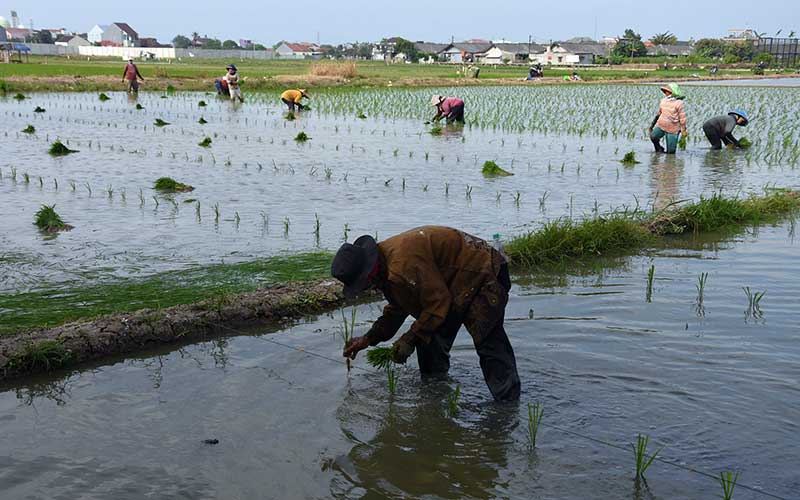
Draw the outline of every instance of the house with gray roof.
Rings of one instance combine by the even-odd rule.
[[[466,62],[475,62],[475,58],[476,54],[482,54],[489,50],[492,46],[491,42],[481,41],[468,41],[464,42],[451,43],[440,53],[441,57],[444,61],[458,64]]]
[[[115,22],[108,26],[108,29],[103,32],[101,38],[101,44],[109,46],[134,47],[139,46],[139,36],[137,32],[130,27],[127,23]]]

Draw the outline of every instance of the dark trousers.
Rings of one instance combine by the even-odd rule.
[[[464,105],[460,105],[458,106],[453,106],[450,110],[446,117],[446,123],[450,124],[455,122],[464,123]]]
[[[520,381],[517,370],[514,352],[503,326],[504,309],[495,320],[493,329],[475,347],[480,359],[480,365],[487,385],[494,398],[499,401],[509,401],[518,400],[520,395]],[[463,323],[463,319],[451,311],[440,330],[433,334],[430,342],[426,345],[418,345],[416,351],[421,374],[425,377],[433,377],[446,375],[450,366],[450,351],[457,334]],[[510,285],[507,266],[503,266],[497,279],[508,290]]]
[[[722,141],[723,139],[718,129],[712,126],[703,125],[703,130],[707,138],[712,145],[712,149],[716,150],[720,150],[722,147]]]
[[[294,112],[295,110],[296,105],[294,102],[284,98],[281,98],[282,102],[288,106],[289,111]]]

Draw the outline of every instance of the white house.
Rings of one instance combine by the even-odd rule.
[[[288,59],[296,59],[317,58],[321,57],[321,52],[320,47],[315,44],[306,42],[300,43],[296,43],[282,42],[279,46],[275,48],[275,56],[279,58]]]
[[[544,65],[575,65],[594,64],[596,57],[605,55],[607,51],[605,44],[595,43],[581,43],[555,42],[545,47],[543,51],[531,55],[532,60]]]
[[[451,44],[444,50],[440,54],[440,58],[448,62],[460,64],[467,62],[474,62],[476,58],[476,54],[483,54],[491,48],[492,44],[489,42],[477,40],[470,40],[472,41],[460,42]]]
[[[494,43],[488,51],[476,55],[476,61],[485,64],[527,63],[530,59],[530,54],[543,51],[544,48],[536,44],[520,43]]]
[[[77,35],[63,35],[55,40],[54,44],[60,46],[80,47],[81,46],[90,46],[92,45],[89,41],[82,37]]]
[[[87,39],[90,43],[95,44],[100,44],[102,41],[102,36],[105,31],[108,30],[109,25],[95,25],[92,29],[88,31],[87,35]]]

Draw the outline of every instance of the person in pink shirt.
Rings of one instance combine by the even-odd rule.
[[[436,122],[445,117],[447,125],[456,122],[463,124],[464,122],[464,101],[455,97],[433,96],[430,103],[437,108],[437,113],[431,121]]]
[[[673,83],[661,88],[665,96],[660,102],[658,112],[649,128],[650,136],[656,152],[661,153],[674,154],[678,146],[680,135],[687,136],[687,121],[684,102],[685,96],[679,86]],[[661,138],[666,138],[666,151],[661,144]]]
[[[134,62],[133,58],[129,58],[128,62],[124,69],[123,76],[123,80],[126,85],[126,91],[129,93],[134,93],[138,92],[139,86],[138,79],[145,80],[141,75],[138,68]]]

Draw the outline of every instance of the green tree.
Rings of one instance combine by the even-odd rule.
[[[262,51],[266,50],[266,47],[264,45],[260,44],[255,44],[253,48],[257,51]]]
[[[623,35],[612,51],[612,55],[623,57],[641,57],[647,55],[647,49],[643,42],[640,34],[636,33],[631,29],[626,29]]]
[[[396,41],[394,49],[392,56],[395,56],[401,53],[405,55],[407,60],[414,62],[418,62],[419,55],[414,43],[408,40],[400,38]]]
[[[649,40],[655,45],[672,45],[676,44],[678,40],[676,36],[667,30],[666,32],[654,34]]]
[[[222,48],[226,50],[233,50],[238,49],[240,48],[238,44],[233,40],[228,39],[230,40],[225,40],[222,44]]]
[[[49,44],[53,44],[54,40],[51,32],[46,30],[40,30],[33,33],[27,37],[26,36],[26,41],[30,43]]]
[[[218,50],[222,48],[222,44],[220,40],[216,39],[208,39],[205,44],[203,48],[207,49]]]
[[[178,35],[173,38],[172,43],[175,48],[179,48],[184,49],[188,48],[192,44],[191,40],[187,37],[182,35]]]
[[[725,44],[721,40],[715,39],[699,39],[695,45],[695,53],[706,58],[722,58],[725,52]]]

